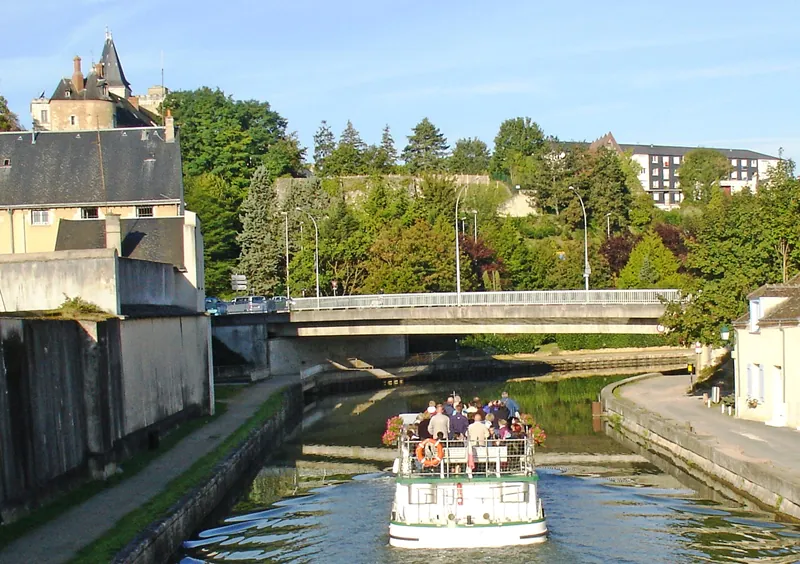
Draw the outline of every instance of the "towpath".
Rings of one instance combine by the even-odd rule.
[[[685,395],[690,381],[687,375],[672,375],[642,379],[618,388],[622,396],[667,419],[690,425],[693,432],[700,436],[704,436],[720,451],[735,458],[771,467],[773,473],[800,485],[800,431],[785,427],[778,428],[767,426],[763,423],[739,419],[721,413],[718,406],[708,408],[703,404],[702,397]]]
[[[172,448],[156,459],[134,476],[98,494],[17,540],[0,552],[0,564],[36,563],[61,563],[71,560],[81,548],[93,542],[115,526],[118,520],[164,491],[168,483],[190,468],[195,462],[214,449],[247,421],[272,394],[297,381],[299,377],[295,375],[275,378],[248,387],[246,393],[241,393],[229,400],[226,412],[210,423],[188,435]]]

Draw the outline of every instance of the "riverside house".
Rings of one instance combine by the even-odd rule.
[[[800,275],[791,279],[785,284],[765,285],[749,295],[749,312],[734,322],[736,338],[735,345],[736,412],[739,418],[763,422],[772,426],[787,426],[800,429],[800,341]]]

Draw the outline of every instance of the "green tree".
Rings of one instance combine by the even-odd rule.
[[[17,115],[10,110],[6,99],[0,94],[0,131],[19,131],[22,129]]]
[[[196,90],[171,92],[164,103],[164,107],[170,109],[181,132],[181,151],[184,173],[188,176],[198,176],[205,173],[210,173],[220,177],[237,189],[245,191],[251,175],[263,156],[273,144],[285,136],[286,121],[278,114],[271,110],[268,102],[246,101],[235,101],[220,90],[203,87]]]
[[[463,138],[456,141],[454,148],[448,162],[450,172],[457,174],[474,175],[483,174],[487,172],[489,164],[490,154],[486,143],[477,138]]]
[[[241,219],[242,229],[237,239],[241,249],[238,268],[239,272],[247,276],[251,292],[259,294],[272,294],[282,282],[281,271],[283,253],[283,244],[282,223],[278,218],[277,198],[274,186],[274,179],[264,166],[257,168],[252,177],[247,197],[241,207]]]
[[[325,162],[333,152],[336,147],[335,136],[327,123],[324,119],[314,136],[314,156],[315,172],[317,176],[322,176],[326,175]]]
[[[304,166],[305,149],[300,146],[296,133],[292,133],[277,140],[267,151],[262,159],[262,163],[272,178],[287,177],[299,177],[303,176]]]
[[[490,161],[489,170],[492,175],[498,177],[510,178],[515,158],[526,157],[541,153],[545,146],[545,137],[540,127],[528,117],[519,117],[506,120],[502,123],[496,136],[494,150]]]
[[[709,203],[714,188],[719,189],[719,182],[729,176],[732,167],[727,157],[715,149],[699,148],[688,152],[684,157],[679,170],[684,200],[690,202]]]
[[[337,176],[354,175],[363,174],[366,170],[364,159],[364,155],[366,147],[358,132],[354,127],[349,119],[336,147],[332,152],[325,160],[325,168],[326,174]]]
[[[647,232],[633,249],[626,265],[620,272],[617,281],[618,288],[678,288],[684,283],[678,272],[681,264],[674,255],[664,244],[661,238],[655,232]]]
[[[207,295],[220,295],[230,291],[230,276],[239,255],[239,247],[236,236],[240,226],[238,211],[240,202],[238,198],[239,193],[219,177],[209,174],[205,174],[195,177],[186,177],[184,184],[186,208],[198,214],[200,221],[204,244],[205,282]]]
[[[610,149],[603,147],[594,152],[591,156],[590,161],[589,195],[587,203],[587,212],[596,229],[605,230],[609,225],[616,231],[628,226],[628,216],[631,205],[632,199],[626,180],[625,174],[619,158],[615,152]]]
[[[783,283],[787,282],[790,276],[790,271],[796,271],[798,267],[797,257],[796,253],[800,236],[800,227],[797,222],[800,215],[800,183],[794,174],[794,163],[790,160],[781,159],[776,167],[770,170],[766,180],[759,186],[758,199],[760,203],[763,231],[766,245],[776,253],[780,261],[780,279]]]
[[[389,173],[394,171],[397,162],[398,156],[394,141],[388,123],[384,128],[382,134],[381,143],[377,150],[378,157],[375,161],[374,171],[384,173]]]
[[[406,167],[411,174],[427,173],[440,171],[444,168],[446,155],[449,148],[446,138],[434,124],[426,117],[412,129],[412,135],[408,136],[408,143],[404,149],[401,158],[406,162]]]
[[[452,225],[455,219],[456,186],[451,178],[440,175],[432,176],[428,175],[423,178],[421,185],[422,198],[415,201],[420,211],[420,217],[424,217],[432,226],[441,220]]]

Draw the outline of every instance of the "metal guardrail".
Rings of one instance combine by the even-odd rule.
[[[317,298],[292,298],[291,311],[299,311],[323,309],[362,309],[385,308],[484,306],[568,305],[656,305],[679,299],[680,291],[676,289],[633,289],[629,290],[575,290],[480,292],[442,293],[357,295],[336,297],[329,296]]]

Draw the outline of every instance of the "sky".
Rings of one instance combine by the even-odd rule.
[[[30,125],[29,102],[43,91],[50,97],[60,78],[72,74],[72,57],[81,55],[85,69],[101,52],[107,26],[112,32],[125,73],[136,94],[161,81],[162,52],[166,86],[173,90],[218,87],[235,98],[268,101],[313,154],[313,135],[323,119],[339,134],[349,118],[367,143],[379,143],[382,127],[388,124],[400,150],[414,125],[426,116],[453,142],[462,137],[479,137],[491,145],[502,120],[529,115],[549,134],[564,140],[592,140],[611,130],[618,142],[750,149],[800,159],[800,42],[797,37],[800,3],[796,0],[739,1],[673,0],[669,2],[573,0],[569,2],[452,0],[390,2],[298,0],[287,2],[111,0],[4,2],[0,52],[0,91],[26,126]]]

